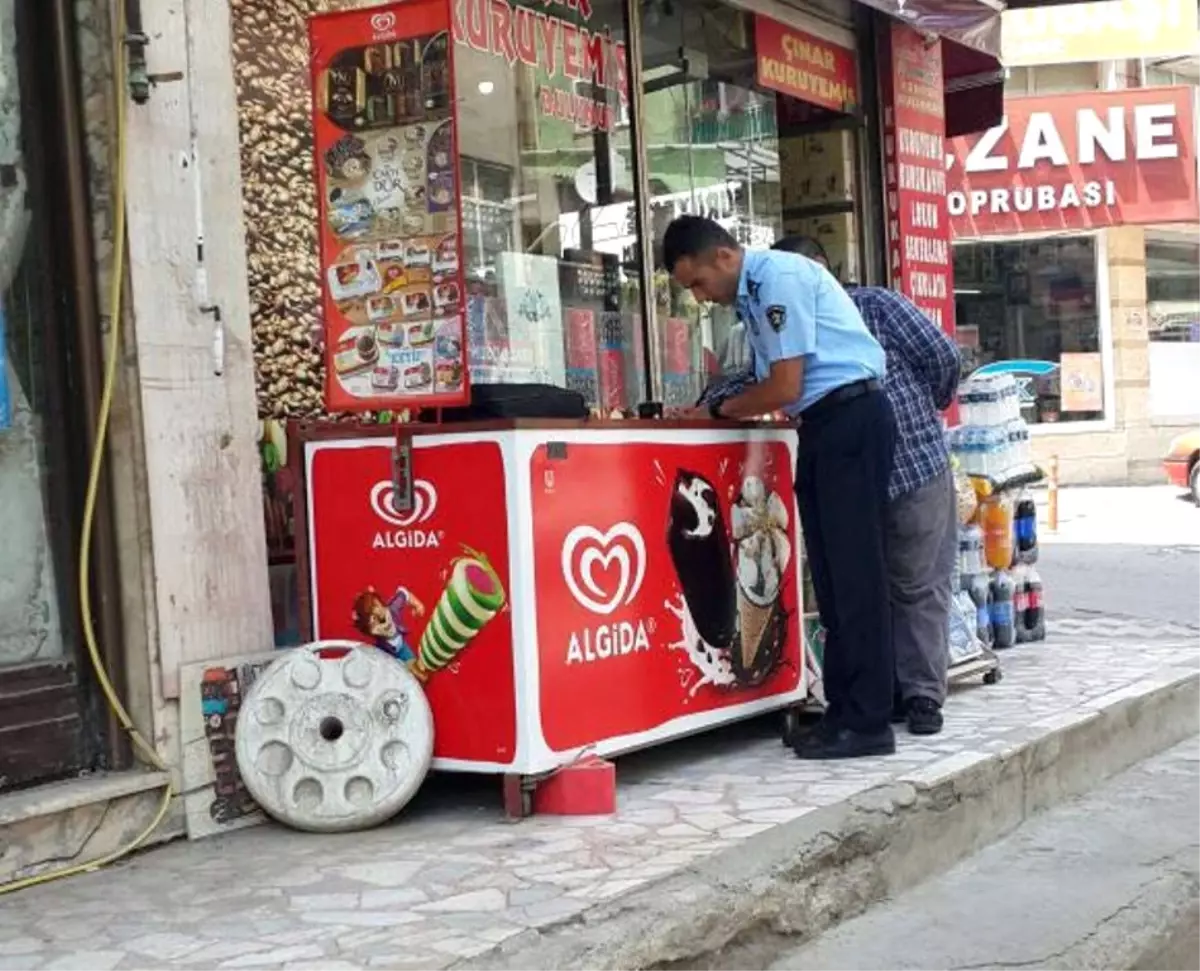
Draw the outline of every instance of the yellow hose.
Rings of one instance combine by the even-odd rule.
[[[110,282],[109,330],[106,366],[85,499],[78,567],[79,593],[84,639],[89,657],[104,698],[136,749],[150,766],[162,772],[170,770],[153,746],[138,730],[111,682],[99,649],[93,622],[90,593],[90,560],[95,510],[119,362],[125,247],[126,242],[125,181],[126,107],[124,41],[125,28],[123,4],[118,2],[113,76],[116,93],[115,121],[116,141],[113,199],[113,261]],[[9,893],[64,877],[97,869],[122,858],[145,842],[166,817],[175,794],[173,783],[167,781],[157,814],[145,830],[129,843],[93,861],[37,875],[0,885],[0,894]]]

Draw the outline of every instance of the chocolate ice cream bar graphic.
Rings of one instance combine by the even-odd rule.
[[[735,580],[728,533],[714,485],[699,474],[681,469],[677,473],[671,496],[667,532],[668,547],[686,605],[701,638],[712,648],[729,648],[735,636],[738,622]]]
[[[414,673],[423,680],[450,664],[504,606],[506,598],[499,576],[482,555],[472,553],[453,561],[449,580],[436,605],[420,641]]]

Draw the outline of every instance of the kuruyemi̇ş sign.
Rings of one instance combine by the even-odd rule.
[[[983,133],[953,140],[948,157],[948,206],[953,232],[959,237],[1057,229],[1082,229],[1112,225],[1195,221],[1198,217],[1193,92],[1188,87],[1098,92],[1007,100],[1003,123]]]

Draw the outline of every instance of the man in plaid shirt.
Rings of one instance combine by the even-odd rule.
[[[893,406],[897,430],[887,518],[887,555],[897,682],[896,720],[906,719],[913,734],[935,734],[943,728],[941,710],[946,695],[952,571],[957,550],[957,515],[953,480],[940,412],[951,404],[959,380],[960,356],[956,344],[903,295],[886,288],[847,286],[847,290],[869,330],[886,351],[887,369],[882,388]],[[776,243],[774,248],[797,253],[831,268],[821,243],[804,236],[789,236]]]

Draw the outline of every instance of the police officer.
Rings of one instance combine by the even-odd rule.
[[[781,410],[800,421],[796,485],[800,512],[821,620],[827,634],[823,671],[827,711],[818,729],[793,741],[797,756],[808,759],[832,759],[891,754],[896,748],[891,724],[894,664],[885,555],[885,519],[895,436],[894,417],[881,387],[886,358],[845,291],[826,269],[806,257],[782,251],[745,251],[722,226],[704,217],[682,216],[671,223],[663,238],[663,257],[668,273],[699,300],[733,306],[744,323],[755,363],[756,381],[739,394],[717,401],[707,412],[717,419],[751,419]]]

